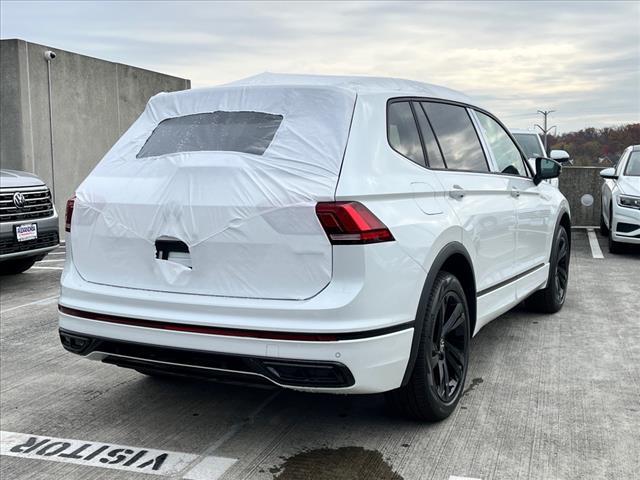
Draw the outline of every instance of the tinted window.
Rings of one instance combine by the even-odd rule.
[[[480,112],[476,112],[479,122],[497,165],[499,172],[514,175],[527,176],[527,172],[524,165],[521,154],[516,145],[511,139],[503,128],[492,118]]]
[[[629,176],[640,176],[640,151],[633,151],[630,155],[629,159],[626,166],[624,175]]]
[[[427,164],[433,168],[446,168],[439,148],[431,127],[423,110],[419,103],[414,103],[414,108],[425,147],[427,156]]]
[[[536,133],[518,134],[512,134],[517,141],[527,157],[527,158],[531,158],[542,157],[546,156],[541,145],[538,135]]]
[[[392,148],[401,154],[407,157],[416,163],[424,166],[425,163],[423,151],[414,117],[409,102],[394,102],[389,105],[388,114],[388,136],[389,142]]]
[[[159,123],[138,154],[137,158],[156,156],[180,152],[209,151],[233,151],[258,155],[262,155],[269,146],[283,118],[282,116],[258,112],[243,111],[235,112],[215,111],[217,112],[195,114],[166,119]]]
[[[486,160],[479,140],[470,118],[465,108],[448,104],[424,102],[423,105],[443,153],[447,168],[451,169],[481,171],[488,171]]]

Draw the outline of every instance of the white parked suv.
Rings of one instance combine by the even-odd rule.
[[[601,195],[601,214],[600,227],[601,233],[609,238],[609,249],[612,254],[620,251],[621,243],[640,244],[640,144],[626,148],[616,166],[602,170],[600,174],[605,180],[602,186]]]
[[[156,95],[144,112],[79,187],[67,210],[67,259],[61,282],[59,321],[61,341],[70,352],[147,373],[241,374],[299,390],[338,393],[385,393],[397,408],[414,418],[436,420],[450,415],[461,397],[468,367],[469,339],[485,325],[523,300],[540,311],[557,312],[566,300],[570,251],[569,204],[558,190],[541,180],[558,176],[562,167],[551,159],[537,158],[538,175],[534,176],[516,142],[497,118],[460,93],[438,86],[393,79],[262,74],[227,86]]]
[[[534,131],[522,129],[509,129],[513,136],[525,154],[530,164],[535,173],[535,158],[540,157],[546,157],[546,153],[544,145],[538,133]],[[549,157],[563,164],[571,162],[570,154],[564,150],[551,150]],[[557,178],[546,181],[556,187],[558,187],[559,183]]]

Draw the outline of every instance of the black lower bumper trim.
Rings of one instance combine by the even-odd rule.
[[[62,345],[70,352],[85,356],[95,352],[104,354],[103,362],[129,368],[167,372],[198,376],[225,376],[229,374],[259,375],[277,384],[295,387],[345,388],[354,385],[355,381],[349,369],[344,365],[338,362],[298,360],[238,355],[225,353],[218,353],[161,346],[157,346],[89,336],[59,329]]]

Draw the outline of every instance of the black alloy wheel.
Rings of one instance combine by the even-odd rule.
[[[560,304],[564,303],[565,300],[568,283],[569,253],[568,240],[566,236],[560,236],[558,240],[557,251],[554,276],[556,301]]]
[[[570,249],[571,245],[568,231],[564,226],[559,225],[555,232],[549,264],[549,272],[546,287],[533,293],[524,303],[532,310],[544,313],[557,313],[564,305],[568,289],[569,279]]]
[[[450,290],[441,298],[431,337],[431,354],[429,358],[429,365],[431,381],[431,385],[440,400],[444,403],[448,403],[456,398],[464,380],[466,372],[465,352],[468,338],[466,313],[464,302],[459,293]]]
[[[462,395],[466,376],[469,356],[469,344],[471,319],[464,289],[456,276],[446,271],[442,271],[437,274],[430,288],[426,303],[415,362],[408,381],[401,387],[386,394],[387,401],[393,410],[413,419],[423,421],[438,421],[448,417],[455,409]]]

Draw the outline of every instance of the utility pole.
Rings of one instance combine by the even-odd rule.
[[[545,152],[545,155],[548,155],[547,137],[550,131],[558,127],[554,126],[548,127],[548,116],[552,113],[556,111],[552,110],[546,111],[538,110],[537,113],[542,114],[544,119],[543,123],[544,127],[537,124],[535,126],[539,128],[543,135],[543,140]]]

